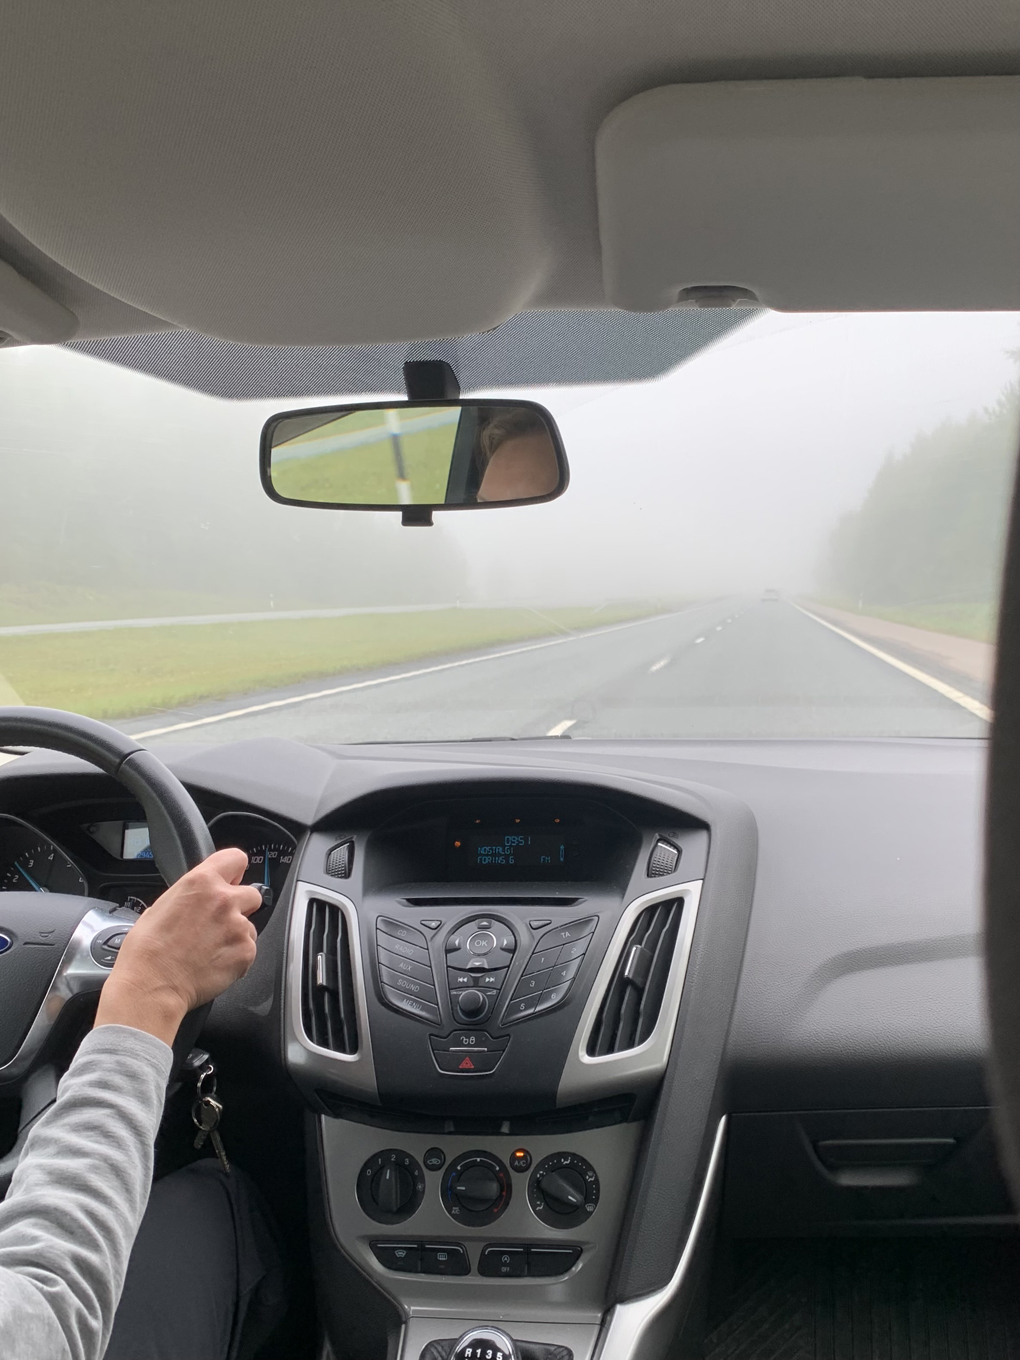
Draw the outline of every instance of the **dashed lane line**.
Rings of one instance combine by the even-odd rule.
[[[667,665],[668,665],[671,659],[670,657],[664,657],[649,667],[649,673],[654,673],[660,670]]]
[[[795,604],[795,608],[808,617],[879,659],[932,689],[986,722],[991,723],[993,716],[993,710],[983,703],[960,690],[883,651],[803,608]]]
[[[555,638],[504,650],[418,668],[412,670],[246,706],[197,719],[188,720],[129,734],[137,741],[174,732],[192,729],[258,713],[265,712],[410,679],[479,664],[567,644],[687,614],[711,606],[702,605],[693,607]]]
[[[545,735],[549,737],[559,737],[564,735],[568,729],[576,723],[577,719],[565,719],[553,726]]]

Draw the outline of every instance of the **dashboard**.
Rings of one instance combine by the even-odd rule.
[[[980,815],[984,752],[980,742],[678,743],[494,743],[423,747],[314,748],[278,740],[168,749],[164,758],[200,804],[218,846],[241,845],[264,892],[259,955],[251,973],[215,1004],[202,1041],[231,1073],[246,1117],[231,1135],[256,1178],[287,1184],[307,1201],[309,1258],[328,1332],[338,1338],[364,1328],[361,1349],[416,1360],[423,1346],[480,1320],[514,1319],[516,1335],[567,1346],[576,1360],[613,1353],[613,1335],[654,1337],[687,1316],[710,1221],[730,1235],[944,1230],[1014,1222],[994,1154],[984,1077],[985,1042],[979,969]],[[138,807],[88,765],[37,752],[0,770],[0,887],[88,895],[124,913],[141,911],[161,889]]]
[[[7,812],[0,815],[0,891],[63,893],[87,896],[141,912],[167,887],[154,865],[148,830],[139,806],[122,798],[41,808],[30,821]],[[235,810],[209,813],[209,827],[217,849],[235,847],[244,850],[249,860],[243,882],[262,885],[266,902],[282,891],[297,845],[295,834],[275,821],[251,812]]]

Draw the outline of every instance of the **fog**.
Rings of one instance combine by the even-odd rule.
[[[122,612],[178,613],[170,592],[189,593],[188,609],[311,607],[433,602],[586,603],[622,598],[679,597],[759,589],[811,590],[838,516],[859,504],[887,454],[904,450],[918,433],[989,406],[1015,376],[1020,322],[1015,314],[763,316],[656,380],[644,384],[517,391],[548,406],[559,422],[571,467],[571,486],[559,502],[533,508],[437,515],[434,529],[402,528],[396,516],[291,509],[268,502],[258,481],[258,430],[280,403],[231,403],[203,396],[66,350],[17,349],[0,352],[0,486],[0,591],[28,618],[36,585],[96,593],[97,607]],[[109,601],[118,591],[131,597],[122,607]]]

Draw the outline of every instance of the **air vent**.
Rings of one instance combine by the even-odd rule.
[[[330,876],[341,879],[349,878],[352,872],[354,856],[354,840],[348,839],[334,846],[327,854],[325,864],[325,872]]]
[[[658,1019],[677,939],[683,908],[683,899],[673,899],[649,906],[638,916],[629,933],[588,1041],[587,1054],[592,1057],[621,1053],[638,1047],[649,1038]]]
[[[346,919],[337,904],[312,899],[308,905],[305,928],[302,1009],[305,1032],[310,1041],[319,1046],[342,1054],[355,1054],[358,1048],[358,1039],[349,933]]]

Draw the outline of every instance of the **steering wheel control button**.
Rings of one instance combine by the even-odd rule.
[[[501,1160],[493,1154],[483,1151],[472,1151],[459,1156],[448,1167],[442,1182],[441,1199],[448,1213],[457,1221],[468,1226],[484,1227],[496,1221],[508,1206],[512,1191],[509,1172]]]
[[[528,1252],[528,1274],[532,1277],[546,1278],[566,1274],[576,1263],[582,1252],[581,1247],[529,1247]]]
[[[423,1164],[426,1170],[433,1171],[441,1170],[445,1164],[446,1160],[446,1156],[443,1150],[437,1147],[433,1147],[426,1150],[422,1158]]]
[[[388,1269],[404,1273],[418,1273],[421,1268],[421,1244],[416,1242],[371,1241],[370,1247],[378,1262]]]
[[[430,1036],[430,1043],[436,1065],[441,1072],[463,1076],[482,1075],[493,1072],[498,1065],[509,1042],[509,1036],[494,1039],[483,1031],[446,1037]]]
[[[112,968],[117,959],[121,946],[129,930],[122,925],[102,929],[93,939],[90,946],[91,957],[101,966],[107,968]]]
[[[587,1221],[597,1208],[600,1191],[598,1177],[591,1163],[576,1154],[565,1152],[550,1155],[542,1159],[535,1168],[530,1178],[528,1192],[529,1204],[540,1221],[551,1227],[561,1229],[575,1228]]]
[[[387,1149],[370,1158],[362,1167],[357,1179],[356,1190],[359,1203],[364,1212],[376,1222],[387,1224],[399,1223],[411,1217],[421,1205],[426,1186],[424,1174],[414,1157],[400,1149]]]
[[[509,1159],[509,1164],[512,1171],[519,1172],[525,1172],[530,1169],[532,1162],[532,1157],[530,1153],[527,1149],[517,1149],[511,1155]]]
[[[462,1276],[470,1273],[470,1263],[465,1247],[458,1243],[443,1243],[433,1244],[427,1243],[422,1245],[422,1273],[433,1275]]]
[[[528,1273],[528,1254],[524,1246],[495,1244],[484,1247],[480,1253],[478,1271],[479,1275],[487,1277],[518,1278],[526,1277]]]

